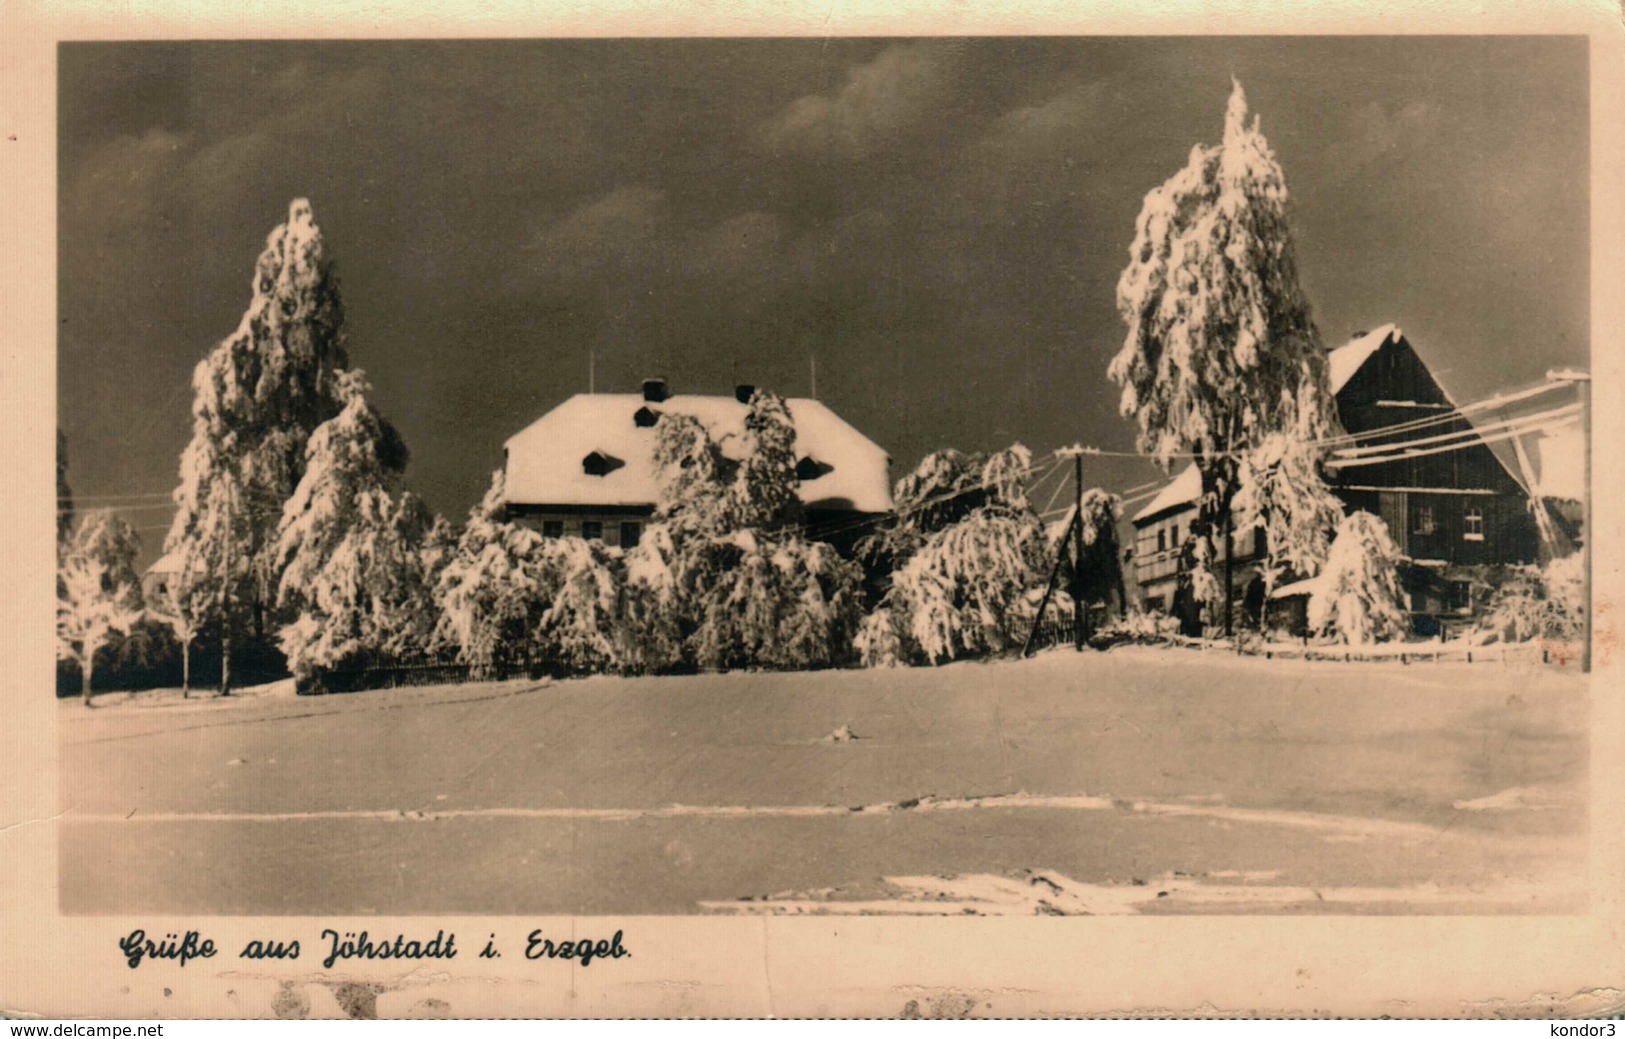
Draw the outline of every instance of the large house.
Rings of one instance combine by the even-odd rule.
[[[1540,553],[1540,537],[1525,488],[1491,447],[1479,441],[1470,446],[1370,464],[1347,464],[1328,471],[1331,487],[1349,511],[1364,510],[1382,518],[1399,548],[1411,561],[1403,577],[1420,630],[1436,630],[1438,620],[1467,609],[1468,566],[1532,562]],[[1363,434],[1425,417],[1449,415],[1456,407],[1401,332],[1391,325],[1360,335],[1328,355],[1330,384],[1341,425],[1348,434]],[[1133,517],[1135,574],[1148,610],[1172,610],[1181,567],[1182,535],[1188,534],[1201,488],[1197,468],[1188,466]],[[1256,577],[1264,546],[1260,530],[1236,534],[1232,584],[1238,596],[1245,596]],[[1428,439],[1449,445],[1448,435],[1473,429],[1467,418],[1457,416],[1423,428],[1360,440],[1360,448]]]
[[[579,536],[622,547],[636,545],[659,497],[659,486],[653,456],[661,414],[687,414],[701,421],[726,455],[737,459],[753,387],[739,385],[732,396],[671,394],[664,380],[645,380],[640,394],[576,394],[510,438],[505,444],[505,504],[508,517],[534,527],[547,536]],[[786,403],[796,431],[798,491],[809,533],[840,545],[863,533],[867,525],[854,520],[891,511],[890,459],[885,451],[817,399],[791,398]]]

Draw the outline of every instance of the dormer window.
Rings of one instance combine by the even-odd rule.
[[[795,471],[798,479],[802,482],[812,481],[832,471],[834,466],[818,461],[810,456],[803,456],[797,464]]]
[[[644,405],[637,410],[633,416],[635,425],[640,428],[646,428],[653,427],[660,417],[660,413]]]
[[[624,465],[623,461],[598,451],[593,451],[584,457],[582,461],[583,472],[588,475],[602,477]]]

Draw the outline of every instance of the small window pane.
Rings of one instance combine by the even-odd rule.
[[[582,522],[582,538],[589,540],[601,540],[603,532],[603,525],[601,521],[591,521],[590,520]]]
[[[545,520],[542,525],[542,532],[544,537],[549,538],[559,538],[563,536],[563,522],[559,520]]]
[[[1476,507],[1469,507],[1466,511],[1464,517],[1464,531],[1463,536],[1465,540],[1483,541],[1484,537],[1484,519],[1482,510]]]
[[[639,542],[641,534],[641,524],[636,522],[622,522],[620,526],[620,544],[622,548],[630,548],[636,546]]]

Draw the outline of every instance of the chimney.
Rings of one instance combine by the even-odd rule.
[[[643,399],[648,402],[661,402],[667,399],[669,395],[667,384],[664,379],[653,378],[643,380],[642,387]]]
[[[749,404],[756,390],[755,386],[748,384],[739,384],[735,386],[735,394],[736,400],[742,404],[750,405]]]

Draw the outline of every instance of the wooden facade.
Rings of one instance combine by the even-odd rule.
[[[1466,606],[1458,568],[1537,561],[1541,543],[1526,491],[1491,447],[1478,442],[1469,447],[1370,464],[1341,465],[1328,469],[1328,480],[1348,511],[1364,510],[1383,518],[1399,549],[1415,564],[1407,568],[1406,585],[1413,614],[1436,617],[1457,612]],[[1455,407],[1401,332],[1393,330],[1362,337],[1333,354],[1333,389],[1341,425],[1350,434],[1363,434],[1419,419],[1451,413]],[[1182,539],[1195,515],[1194,495],[1162,496],[1135,519],[1135,575],[1148,609],[1170,607],[1179,576]],[[1357,449],[1370,455],[1390,455],[1401,446],[1416,449],[1449,445],[1451,436],[1472,430],[1471,422],[1459,416],[1438,424],[1358,440]],[[1238,535],[1233,586],[1239,598],[1253,578],[1264,547],[1255,532]]]

